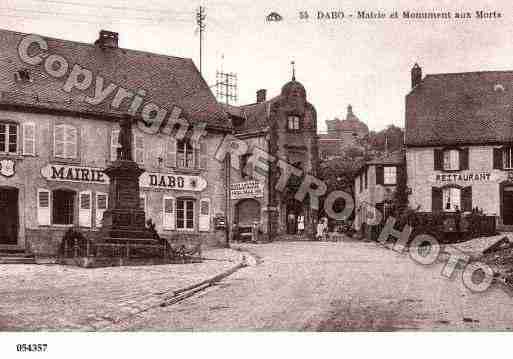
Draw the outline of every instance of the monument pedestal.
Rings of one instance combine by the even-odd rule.
[[[139,177],[144,171],[134,161],[126,160],[116,160],[113,164],[106,169],[105,174],[110,178],[109,199],[109,205],[103,216],[102,237],[107,241],[127,241],[131,239],[136,239],[140,243],[144,238],[154,242],[152,233],[145,227],[145,214],[144,209],[140,207],[140,202]]]

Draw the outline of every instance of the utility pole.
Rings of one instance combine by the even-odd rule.
[[[200,67],[199,65],[200,75],[202,72],[202,58],[203,36],[203,30],[204,32],[206,26],[204,20],[205,22],[206,16],[205,7],[201,6],[200,6],[196,13],[196,18],[200,36],[200,40],[199,51],[200,52],[199,61]]]
[[[237,91],[238,87],[237,82],[237,73],[225,73],[221,71],[216,71],[216,95],[219,102],[223,102],[227,104],[234,104],[237,100]]]

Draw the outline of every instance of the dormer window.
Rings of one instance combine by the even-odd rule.
[[[287,125],[288,130],[295,131],[296,129],[296,131],[300,129],[300,118],[299,116],[291,115],[292,116],[288,116],[288,127]]]
[[[14,75],[16,82],[31,82],[30,72],[26,69],[23,69],[16,71],[15,75]]]

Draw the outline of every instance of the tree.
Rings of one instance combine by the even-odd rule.
[[[404,130],[394,125],[389,125],[385,129],[378,132],[371,131],[367,139],[366,139],[370,149],[376,151],[383,152],[387,149],[389,153],[399,150],[403,147],[404,137]]]

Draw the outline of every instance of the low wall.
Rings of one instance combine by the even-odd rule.
[[[47,228],[31,229],[26,229],[25,233],[26,245],[27,251],[39,257],[57,257],[59,252],[64,235],[69,227],[58,228],[52,227]],[[174,243],[181,244],[200,239],[202,243],[202,248],[223,247],[226,245],[226,234],[224,230],[217,230],[209,233],[199,233],[195,232],[189,233],[178,233],[166,236]],[[100,231],[94,231],[80,228],[80,232],[88,239],[96,239],[100,236]]]

